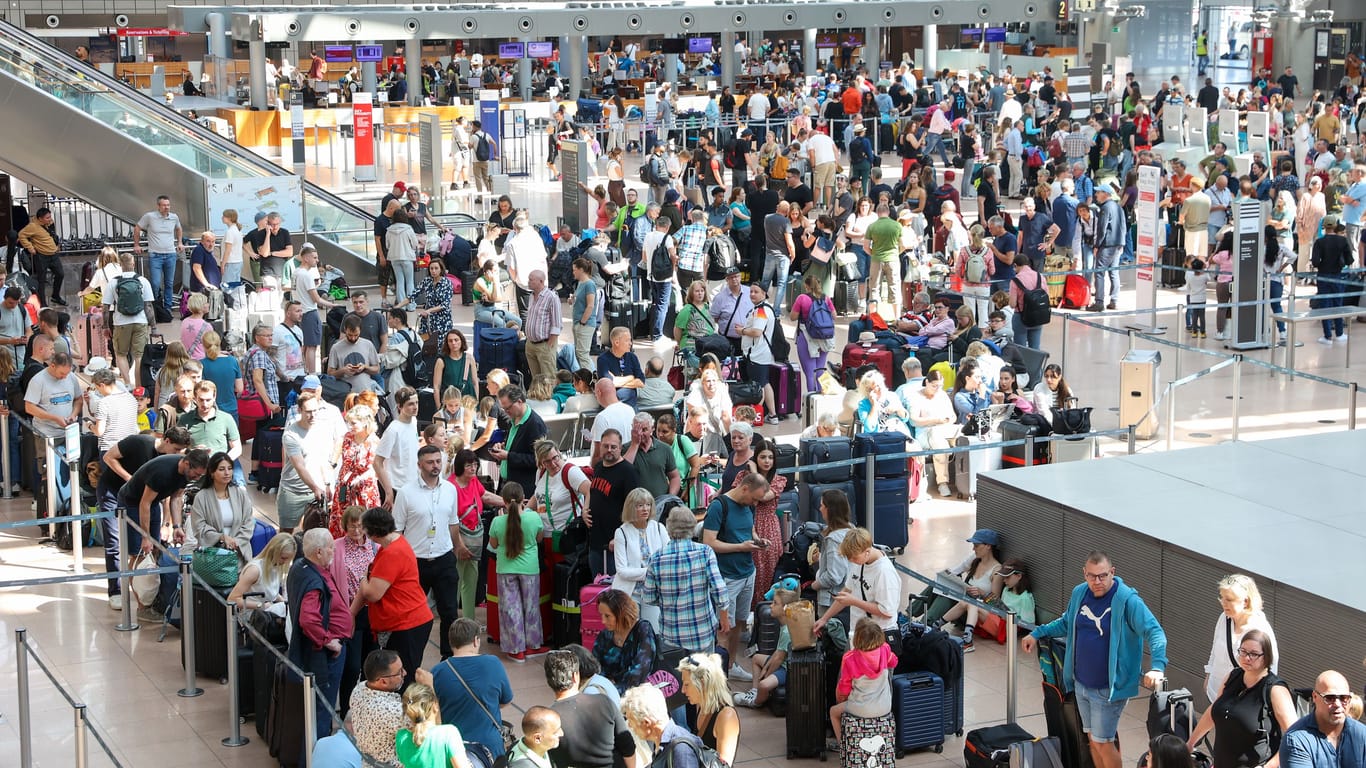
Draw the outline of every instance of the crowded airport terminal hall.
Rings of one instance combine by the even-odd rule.
[[[213,0],[13,0],[0,8],[0,663],[0,762],[16,768],[816,768],[1366,768],[1366,591],[1352,574],[1366,551],[1366,431],[1357,436],[1366,308],[1366,4],[1360,0],[542,0],[443,5],[216,5]]]

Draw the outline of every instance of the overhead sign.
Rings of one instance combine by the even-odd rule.
[[[548,59],[554,57],[554,45],[550,42],[528,42],[526,45],[526,54],[528,58],[541,59]]]
[[[383,47],[378,45],[360,45],[355,47],[355,60],[359,62],[380,62],[383,58]]]
[[[190,34],[187,32],[161,27],[139,27],[137,28],[127,27],[116,29],[116,35],[119,37],[169,37],[184,36]]]

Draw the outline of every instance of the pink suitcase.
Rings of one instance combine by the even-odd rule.
[[[597,636],[604,628],[600,613],[596,601],[600,593],[610,588],[612,577],[607,575],[601,575],[592,583],[580,589],[580,629],[581,643],[585,648],[592,649]]]

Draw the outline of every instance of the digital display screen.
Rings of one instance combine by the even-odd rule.
[[[353,61],[353,50],[352,46],[335,45],[327,45],[325,48],[325,61],[330,62],[347,63]]]
[[[354,59],[359,62],[380,62],[383,58],[383,47],[378,45],[361,45],[355,47]]]
[[[548,59],[553,57],[554,53],[554,47],[552,42],[530,42],[526,44],[526,53],[528,58],[543,59]]]
[[[694,54],[704,54],[709,53],[712,49],[712,39],[707,37],[697,37],[688,39],[688,52]]]
[[[1003,27],[988,27],[985,32],[985,41],[989,43],[1004,43],[1006,40],[1006,29]]]
[[[515,43],[500,43],[498,47],[498,55],[500,59],[520,59],[525,57],[525,45],[519,41]]]
[[[865,43],[864,32],[837,32],[818,32],[816,45],[817,49],[828,48],[835,48],[846,46],[853,48],[862,47]]]
[[[982,29],[975,27],[966,27],[961,30],[961,36],[962,40],[975,42],[980,40],[982,33]]]

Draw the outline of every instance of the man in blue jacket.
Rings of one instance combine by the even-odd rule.
[[[1164,679],[1166,638],[1164,631],[1136,591],[1117,578],[1109,557],[1104,551],[1092,551],[1084,566],[1085,583],[1074,588],[1065,614],[1022,639],[1021,648],[1026,653],[1034,653],[1038,638],[1065,638],[1067,646],[1063,672],[1064,687],[1075,691],[1084,730],[1089,734],[1091,755],[1097,768],[1121,768],[1122,762],[1117,737],[1118,722],[1128,699],[1137,695],[1140,683],[1153,689]],[[1149,649],[1153,668],[1144,674],[1141,669],[1145,641]]]

